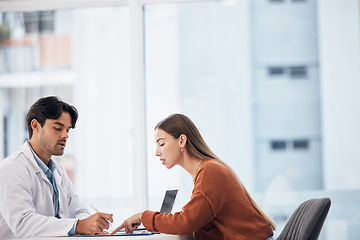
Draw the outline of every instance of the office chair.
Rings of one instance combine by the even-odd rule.
[[[318,199],[311,199],[304,202],[295,210],[286,224],[279,236],[276,240],[317,240],[319,236],[324,222],[329,210],[332,201],[328,198],[320,198]]]

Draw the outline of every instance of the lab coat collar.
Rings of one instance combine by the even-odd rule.
[[[42,172],[41,168],[40,168],[35,159],[33,155],[28,142],[27,141],[23,144],[22,149],[22,151],[33,169],[35,173],[37,173]]]
[[[48,172],[50,172],[50,174],[53,174],[56,168],[56,165],[52,159],[51,158],[47,166],[34,151],[30,144],[29,145],[29,141],[28,143],[29,147],[38,165],[47,177],[50,178],[50,176],[48,176]]]
[[[40,167],[37,163],[31,150],[29,144],[27,140],[23,145],[22,147],[22,151],[30,164],[33,170],[36,174],[40,173],[43,179],[51,185],[50,181],[48,179]],[[59,175],[58,168],[56,167],[54,172],[56,184],[59,185],[61,184],[62,180],[61,176]],[[56,166],[57,164],[54,162]]]

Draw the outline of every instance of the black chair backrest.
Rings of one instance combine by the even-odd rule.
[[[331,200],[328,198],[321,198],[317,199],[311,199],[304,202],[295,210],[286,224],[284,228],[277,239],[278,240],[317,240],[319,236],[324,222],[328,213],[329,209],[331,205]]]

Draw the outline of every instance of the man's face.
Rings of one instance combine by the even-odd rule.
[[[71,128],[71,117],[69,113],[63,112],[61,116],[57,119],[47,119],[42,127],[40,127],[38,138],[40,145],[42,153],[50,159],[52,155],[63,155],[67,140],[69,136],[69,132]]]

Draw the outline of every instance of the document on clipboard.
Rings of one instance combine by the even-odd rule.
[[[150,232],[140,231],[139,232],[135,232],[130,234],[123,232],[119,232],[113,235],[77,235],[74,237],[106,237],[121,236],[125,236],[123,237],[130,236],[137,236],[150,235],[154,235]]]

